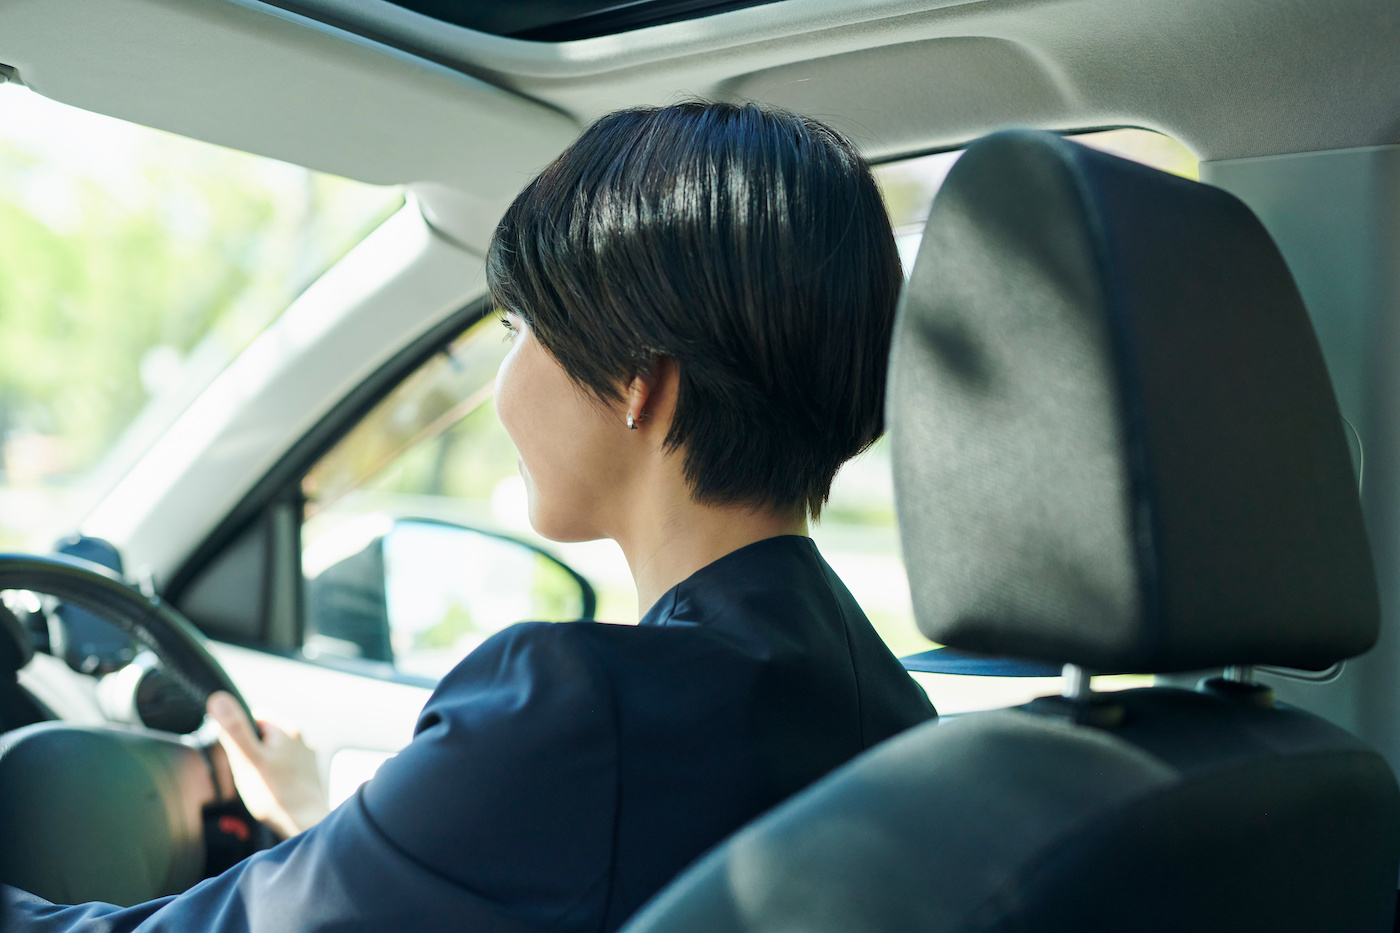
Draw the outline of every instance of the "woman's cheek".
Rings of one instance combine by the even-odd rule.
[[[553,451],[538,449],[549,434],[547,405],[541,405],[542,399],[537,398],[544,373],[540,373],[537,366],[532,367],[531,353],[535,348],[525,346],[530,336],[521,333],[498,370],[495,388],[495,404],[497,416],[519,454],[519,470],[526,484],[533,516],[538,506],[538,471],[543,470],[547,475],[551,468],[550,461]]]
[[[497,417],[519,452],[521,444],[518,437],[517,400],[517,386],[518,380],[517,365],[518,347],[513,347],[499,366],[496,378],[494,392],[494,404]]]

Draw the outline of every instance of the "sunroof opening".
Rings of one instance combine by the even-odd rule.
[[[517,0],[511,4],[487,0],[393,0],[396,5],[445,22],[496,35],[535,41],[558,42],[589,38],[707,16],[738,9],[766,4],[775,0],[590,0]]]

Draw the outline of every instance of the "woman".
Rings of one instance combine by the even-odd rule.
[[[177,897],[124,910],[98,905],[59,909],[16,898],[17,915],[36,929],[71,929],[93,920],[104,930],[456,929],[499,931],[613,930],[690,862],[747,821],[870,746],[934,713],[806,536],[839,466],[881,434],[885,366],[900,275],[892,233],[870,171],[846,140],[816,121],[755,106],[690,103],[614,114],[600,120],[523,191],[500,222],[488,255],[488,278],[513,344],[497,378],[496,410],[518,449],[534,527],[552,540],[615,539],[628,559],[645,613],[636,627],[585,622],[517,625],[488,640],[446,677],[422,713],[415,739],[351,800],[312,828]],[[265,812],[290,832],[320,816],[306,803],[298,742],[274,729],[262,745],[216,696],[210,708],[226,725],[245,797],[262,783]]]

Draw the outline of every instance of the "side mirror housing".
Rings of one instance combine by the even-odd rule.
[[[341,556],[320,566],[306,566],[304,654],[315,659],[355,660],[390,665],[397,674],[438,679],[489,635],[521,620],[564,621],[593,618],[597,596],[588,581],[574,569],[536,546],[493,532],[434,519],[397,517],[385,530],[342,549]]]

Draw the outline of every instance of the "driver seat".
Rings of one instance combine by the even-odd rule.
[[[1050,134],[1008,131],[979,141],[959,160],[937,198],[898,317],[888,401],[901,532],[919,626],[928,637],[957,649],[1065,664],[1065,696],[923,724],[883,743],[740,832],[664,890],[626,926],[626,933],[1048,931],[1391,931],[1400,848],[1400,794],[1385,760],[1348,732],[1279,702],[1250,676],[1253,664],[1318,670],[1369,649],[1379,633],[1378,595],[1340,416],[1305,309],[1278,251],[1251,212],[1229,194],[1084,148]],[[1089,690],[1089,672],[1168,673],[1227,668],[1194,690],[1163,686],[1101,694]]]

